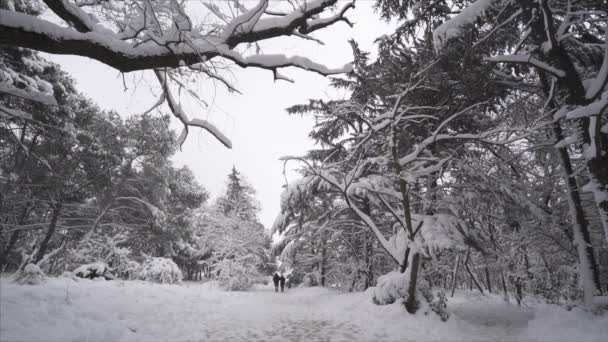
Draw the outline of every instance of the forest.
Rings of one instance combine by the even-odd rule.
[[[373,50],[364,49],[356,39],[348,40],[353,59],[334,69],[305,56],[268,53],[262,48],[268,40],[304,40],[313,45],[324,44],[315,33],[358,24],[349,18],[360,2],[339,0],[231,1],[200,2],[173,0],[1,0],[0,5],[0,262],[3,324],[6,340],[44,340],[44,330],[29,332],[18,322],[29,315],[29,286],[59,303],[52,310],[84,299],[87,293],[98,291],[120,303],[119,288],[156,298],[151,283],[182,287],[181,291],[201,291],[209,306],[222,298],[230,304],[217,309],[230,318],[232,306],[246,306],[242,324],[264,325],[252,318],[262,304],[242,301],[275,300],[270,278],[276,273],[286,277],[288,290],[277,302],[300,311],[309,297],[333,303],[321,320],[293,319],[270,335],[257,335],[222,325],[205,336],[212,340],[386,340],[489,339],[486,327],[510,321],[496,336],[502,340],[600,340],[608,331],[608,207],[608,2],[597,0],[374,0],[369,15],[390,24],[390,32],[376,38]],[[313,142],[306,153],[282,156],[283,171],[295,170],[298,176],[285,179],[276,220],[267,228],[259,221],[260,203],[252,181],[236,166],[225,176],[223,192],[214,199],[187,165],[177,166],[172,160],[195,129],[211,136],[227,149],[239,149],[219,126],[189,111],[182,98],[207,105],[190,85],[197,79],[213,80],[223,92],[242,93],[230,70],[241,68],[265,69],[271,82],[299,82],[282,72],[297,69],[329,79],[332,95],[292,104],[283,115],[315,122],[307,137]],[[103,109],[79,90],[72,76],[53,61],[53,55],[72,55],[90,58],[125,74],[144,72],[161,90],[159,98],[142,114]],[[55,339],[132,340],[204,340],[204,335],[161,335],[160,321],[143,328],[125,327],[129,335],[52,335]],[[335,319],[349,310],[375,312],[378,335],[356,335],[364,316],[354,316],[344,329]],[[433,336],[414,329],[413,324],[444,324]],[[551,332],[551,319],[580,322],[575,326]],[[277,303],[264,314],[281,322],[285,315]],[[225,297],[212,286],[240,297]],[[471,335],[462,326],[477,323]],[[395,330],[382,326],[382,314]],[[496,308],[480,314],[483,305]],[[544,315],[550,323],[534,321]]]

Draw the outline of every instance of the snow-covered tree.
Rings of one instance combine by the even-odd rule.
[[[255,190],[241,175],[234,166],[228,176],[226,187],[226,192],[216,200],[216,204],[221,212],[228,217],[237,217],[242,220],[249,221],[257,221],[257,214],[259,211],[259,204],[255,197]]]
[[[465,280],[482,292],[496,290],[496,283],[520,302],[526,292],[570,299],[579,295],[567,289],[561,294],[553,289],[578,277],[587,305],[601,290],[596,248],[603,249],[601,225],[601,202],[591,207],[580,193],[591,189],[591,184],[581,188],[576,179],[584,184],[601,176],[593,164],[608,154],[596,127],[593,144],[584,138],[588,125],[574,114],[604,116],[587,99],[585,107],[568,102],[571,97],[566,57],[574,61],[575,71],[590,79],[584,84],[592,85],[601,74],[605,28],[602,9],[592,2],[578,2],[570,8],[563,2],[549,6],[543,1],[520,2],[479,0],[444,3],[440,1],[377,1],[383,18],[402,20],[397,31],[379,39],[378,59],[372,62],[353,41],[355,68],[347,79],[335,79],[333,85],[350,90],[350,98],[338,101],[315,100],[289,109],[292,113],[313,114],[317,123],[311,135],[320,146],[303,157],[285,157],[303,162],[301,186],[286,190],[286,195],[333,192],[372,234],[379,245],[405,275],[391,278],[409,282],[401,287],[408,311],[416,310],[416,285],[420,277],[433,286],[458,287]],[[296,223],[306,206],[294,211],[285,200],[279,222],[291,218],[293,226],[314,227]],[[303,221],[316,222],[326,215],[332,225],[339,220],[327,206]],[[578,260],[578,274],[556,269],[555,264],[572,263]],[[581,125],[562,121],[571,111]],[[526,58],[495,55],[513,52],[527,53]],[[594,158],[583,155],[593,145]],[[554,25],[562,29],[541,29]]]

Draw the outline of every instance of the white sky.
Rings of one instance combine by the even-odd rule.
[[[283,69],[282,73],[294,79],[295,83],[280,81],[274,82],[271,71],[254,69],[242,69],[235,66],[231,71],[231,77],[242,94],[231,94],[221,85],[214,87],[207,83],[200,90],[205,100],[211,103],[210,109],[190,105],[184,106],[190,117],[200,117],[208,119],[215,124],[232,140],[233,146],[232,150],[227,149],[206,132],[196,128],[192,128],[182,150],[172,159],[177,166],[189,165],[199,182],[210,192],[212,200],[224,191],[227,176],[233,165],[244,175],[257,191],[257,196],[262,206],[259,219],[269,229],[280,209],[279,199],[285,179],[283,175],[283,163],[277,159],[285,155],[302,155],[314,145],[307,137],[313,125],[312,119],[286,115],[285,109],[291,105],[304,103],[310,98],[334,98],[342,96],[328,87],[329,80],[316,74],[292,68]],[[354,38],[364,50],[373,51],[373,40],[389,31],[389,27],[372,11],[373,2],[359,0],[354,10],[350,9],[347,16],[355,25],[352,29],[342,21],[313,35],[326,44],[322,45],[295,37],[275,39],[263,45],[263,52],[305,56],[330,67],[339,67],[353,59],[348,39]],[[114,69],[88,58],[72,56],[52,56],[47,56],[61,65],[76,81],[78,90],[93,100],[104,109],[113,109],[125,116],[143,112],[154,104],[159,90],[146,86],[147,75],[142,78],[142,72],[125,74],[127,88],[125,92],[122,76]],[[292,179],[295,175],[292,171],[287,177]],[[179,134],[180,127],[176,124]]]

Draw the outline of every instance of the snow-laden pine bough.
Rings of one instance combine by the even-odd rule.
[[[192,7],[189,2],[174,0],[81,1],[77,0],[42,0],[53,14],[68,25],[63,26],[41,17],[42,7],[37,1],[25,4],[9,0],[0,2],[0,44],[31,49],[53,54],[76,55],[92,58],[123,72],[153,70],[161,86],[162,94],[152,109],[166,102],[174,115],[180,120],[184,127],[178,141],[180,145],[185,141],[189,127],[201,127],[227,147],[231,148],[231,141],[209,121],[198,118],[192,119],[187,116],[172,88],[184,89],[205,106],[204,101],[182,81],[193,75],[203,75],[224,85],[231,91],[237,90],[221,73],[228,61],[244,68],[250,67],[271,70],[275,80],[292,80],[280,73],[279,68],[294,67],[325,75],[341,74],[352,70],[350,63],[338,68],[330,68],[304,57],[261,53],[259,42],[274,38],[291,36],[322,43],[310,34],[339,22],[353,26],[344,14],[355,5],[353,0],[331,13],[338,0],[323,0],[305,1],[283,11],[281,6],[268,0],[260,0],[250,8],[238,1],[209,1],[201,8]],[[48,104],[55,104],[52,86],[38,79],[31,79],[7,69],[0,72],[0,92]],[[192,12],[205,12],[205,22],[195,22]],[[1,110],[2,115],[16,115],[15,111]],[[257,47],[255,52],[247,51],[250,44]],[[27,59],[27,63],[37,64],[36,59]]]

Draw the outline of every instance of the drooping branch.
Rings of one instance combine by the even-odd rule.
[[[324,18],[318,17],[335,4],[338,0],[317,0],[306,2],[292,11],[279,16],[268,10],[269,0],[259,0],[256,6],[248,9],[240,4],[239,15],[232,17],[223,14],[219,7],[213,4],[207,4],[207,8],[225,23],[207,32],[203,27],[194,28],[190,19],[185,12],[184,5],[172,1],[169,25],[160,21],[161,10],[147,2],[124,18],[117,11],[114,31],[103,25],[91,13],[100,6],[111,12],[118,10],[105,8],[105,0],[80,1],[62,0],[43,0],[51,11],[70,26],[64,27],[35,16],[10,10],[0,10],[0,45],[27,48],[53,54],[77,55],[97,60],[122,72],[175,69],[186,67],[203,73],[226,84],[229,90],[236,90],[223,77],[210,69],[214,59],[231,61],[242,68],[253,67],[272,71],[275,79],[291,81],[289,77],[282,75],[278,69],[288,67],[295,67],[325,76],[349,72],[353,69],[350,64],[337,68],[330,68],[304,57],[279,54],[244,54],[239,48],[241,44],[257,43],[263,40],[296,34],[301,37],[341,21],[351,24],[345,16],[346,11],[354,7],[354,2],[346,4],[337,14]],[[223,134],[207,121],[198,119],[188,119],[170,90],[165,74],[156,73],[165,93],[159,102],[167,101],[172,112],[185,126],[179,143],[184,140],[190,125],[206,129],[226,146],[230,147],[231,143]],[[3,92],[24,97],[28,95],[6,90],[4,85]],[[51,102],[43,98],[34,96],[41,102]]]
[[[184,127],[182,133],[178,139],[178,143],[181,147],[188,133],[188,127],[191,126],[202,128],[206,130],[225,146],[229,148],[233,147],[231,141],[223,134],[214,125],[207,121],[202,119],[189,119],[185,112],[182,109],[179,103],[175,98],[167,82],[167,78],[164,72],[159,70],[154,70],[155,74],[163,89],[164,96],[160,99],[166,100],[171,110],[178,119],[183,123]]]
[[[112,34],[107,30],[95,31],[91,19],[87,22],[82,16],[83,11],[75,6],[68,6],[65,1],[49,1],[58,10],[58,15],[73,24],[78,30],[63,27],[27,14],[4,10],[0,10],[0,44],[28,48],[49,53],[76,55],[92,58],[123,72],[160,68],[175,68],[207,61],[220,56],[226,57],[244,68],[249,66],[272,69],[291,66],[327,75],[349,72],[349,68],[328,68],[304,58],[288,57],[281,55],[255,55],[247,57],[241,55],[233,49],[242,43],[252,43],[267,39],[292,35],[294,30],[304,27],[300,32],[309,33],[328,26],[340,20],[308,19],[322,12],[338,0],[329,0],[316,1],[281,18],[265,18],[257,20],[249,30],[233,27],[233,23],[238,17],[226,25],[226,29],[231,29],[235,31],[225,31],[218,36],[210,35],[198,38],[193,36],[165,45],[160,45],[153,41],[143,42],[132,42],[123,40],[118,34]],[[76,15],[70,10],[76,7],[80,12]],[[344,11],[353,6],[349,2]]]

